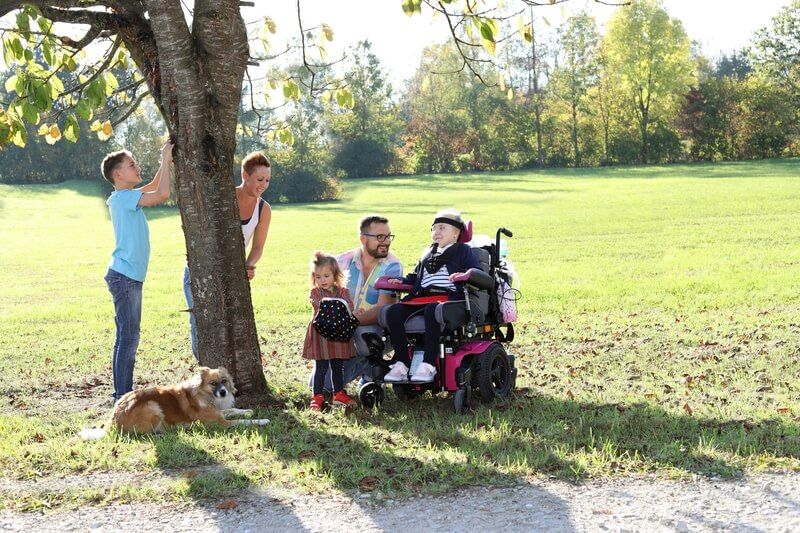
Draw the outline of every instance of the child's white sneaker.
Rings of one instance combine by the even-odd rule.
[[[407,381],[408,377],[408,368],[402,361],[396,361],[390,368],[392,369],[384,376],[383,380],[386,382],[396,382]]]
[[[411,377],[409,381],[416,383],[428,383],[432,382],[437,371],[433,365],[423,362],[419,366]]]

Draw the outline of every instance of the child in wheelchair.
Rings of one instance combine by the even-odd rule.
[[[465,224],[460,212],[456,210],[443,210],[436,214],[431,228],[432,244],[426,248],[414,272],[403,278],[394,278],[387,281],[393,284],[402,284],[414,286],[409,293],[400,303],[389,306],[386,312],[386,320],[392,344],[395,349],[395,362],[382,380],[389,382],[429,383],[433,381],[437,371],[435,363],[439,353],[439,340],[442,328],[436,316],[437,305],[443,302],[464,301],[464,273],[471,268],[479,269],[480,265],[471,246],[459,241],[465,229]],[[405,324],[410,317],[417,314],[424,315],[425,330],[423,362],[410,374],[411,358]]]

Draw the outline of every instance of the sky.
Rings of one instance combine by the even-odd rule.
[[[373,51],[380,59],[393,82],[397,83],[411,76],[418,65],[422,50],[428,44],[445,41],[449,34],[444,17],[432,17],[430,10],[408,17],[401,10],[401,0],[301,0],[301,11],[304,27],[309,28],[324,22],[333,29],[335,36],[334,42],[328,45],[330,60],[340,56],[343,49],[363,39],[369,39],[373,45]],[[705,55],[714,57],[740,49],[748,44],[754,32],[767,25],[780,8],[789,4],[790,0],[665,0],[664,4],[671,16],[682,21],[689,37],[700,44]],[[534,8],[534,15],[539,19],[537,31],[546,32],[571,14],[586,8],[596,19],[601,28],[618,8],[599,4],[591,0],[573,0],[564,4]],[[283,36],[296,36],[298,27],[296,2],[288,0],[256,0],[256,8],[242,8],[245,21],[254,21],[266,15],[271,17],[278,26],[276,41]],[[513,7],[515,0],[506,0],[506,6]]]

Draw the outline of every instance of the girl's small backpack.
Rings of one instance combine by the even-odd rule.
[[[319,309],[312,322],[315,329],[325,338],[332,341],[343,342],[351,340],[358,324],[357,320],[351,312],[347,303],[344,299],[338,298],[323,298],[320,302]]]

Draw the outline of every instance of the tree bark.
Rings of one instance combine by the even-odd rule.
[[[157,48],[152,77],[151,91],[155,97],[175,144],[176,187],[191,277],[193,308],[197,324],[200,363],[210,367],[223,366],[230,371],[245,403],[256,402],[266,391],[249,285],[244,265],[244,245],[233,181],[235,134],[244,73],[249,54],[245,26],[240,14],[237,0],[200,0],[196,2],[191,32],[186,24],[179,1],[148,0],[148,9],[153,38]]]

